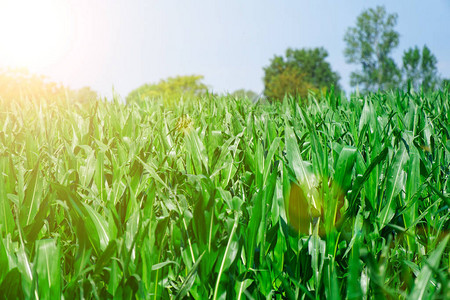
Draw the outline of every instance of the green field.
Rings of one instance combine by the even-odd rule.
[[[52,103],[37,99],[0,99],[0,299],[32,298],[47,299],[147,299],[194,298],[232,299],[411,298],[450,299],[450,293],[450,188],[450,96],[448,90],[426,94],[390,92],[344,98],[335,95],[309,96],[309,106],[300,106],[297,99],[287,99],[281,104],[253,104],[250,100],[211,96],[194,100],[182,100],[174,106],[159,100],[125,105],[119,101],[101,101],[84,104]]]

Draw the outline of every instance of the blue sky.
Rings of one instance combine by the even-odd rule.
[[[123,96],[144,83],[156,82],[169,76],[196,74],[204,75],[206,83],[216,92],[225,92],[243,88],[259,92],[263,90],[263,67],[268,65],[272,56],[283,54],[287,48],[324,47],[329,53],[328,59],[333,69],[340,74],[342,86],[349,92],[349,73],[358,66],[346,64],[343,54],[344,46],[343,37],[347,28],[355,24],[357,16],[365,9],[383,4],[389,13],[398,13],[397,30],[400,34],[400,44],[393,54],[398,63],[404,50],[415,45],[422,47],[425,43],[437,58],[439,71],[443,77],[450,78],[450,1],[444,0],[419,1],[415,0],[378,1],[292,0],[281,1],[257,0],[230,0],[226,1],[196,0],[155,0],[151,1],[135,0],[78,0],[67,0],[64,10],[69,16],[68,33],[71,37],[68,45],[58,59],[50,63],[29,68],[35,72],[42,73],[73,87],[90,86],[107,96],[111,94],[112,86]]]

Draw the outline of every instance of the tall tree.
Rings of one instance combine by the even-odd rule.
[[[363,89],[369,91],[373,91],[389,89],[397,86],[400,80],[400,72],[391,56],[391,51],[399,45],[399,34],[394,29],[397,22],[397,14],[388,14],[383,6],[378,6],[362,12],[357,18],[356,26],[348,28],[343,40],[347,43],[344,54],[348,63],[360,65],[361,69],[350,74],[350,82],[351,86],[358,86]]]
[[[418,47],[411,48],[404,52],[403,57],[403,67],[402,69],[404,77],[404,83],[405,87],[411,87],[418,91],[422,87],[424,91],[434,90],[439,84],[439,78],[437,68],[437,60],[428,47],[425,44],[421,52]]]
[[[271,61],[269,66],[264,68],[265,75],[264,80],[265,89],[263,94],[269,99],[281,100],[287,94],[297,96],[306,97],[309,90],[319,90],[333,86],[339,88],[338,82],[339,76],[336,72],[332,71],[330,64],[325,60],[329,53],[324,48],[304,49],[295,49],[287,48],[285,57],[281,56],[275,56]]]

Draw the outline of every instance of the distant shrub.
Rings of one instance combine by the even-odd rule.
[[[208,88],[202,81],[205,77],[200,75],[189,75],[183,76],[170,77],[155,84],[147,83],[130,92],[126,98],[127,103],[138,102],[148,99],[152,99],[163,98],[165,102],[171,102],[179,100],[181,97],[186,98],[195,98],[204,95],[208,92]]]

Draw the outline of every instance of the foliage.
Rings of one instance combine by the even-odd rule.
[[[443,89],[450,88],[450,79],[447,79],[445,78],[441,80],[441,88]]]
[[[406,87],[410,86],[416,90],[422,88],[426,91],[432,90],[438,87],[439,83],[439,78],[437,68],[437,59],[425,44],[421,52],[418,47],[411,48],[404,52],[403,57],[403,71],[405,79],[404,85]]]
[[[205,78],[200,75],[188,75],[186,76],[182,76],[170,77],[166,80],[162,80],[156,84],[145,84],[129,93],[129,94],[126,98],[127,103],[140,102],[146,99],[164,99],[168,102],[177,101],[182,97],[187,99],[200,97],[204,95],[208,92],[208,87],[201,81]]]
[[[383,6],[378,6],[375,8],[371,8],[362,12],[357,18],[356,27],[349,27],[344,37],[345,44],[347,44],[344,53],[348,63],[360,65],[361,69],[350,74],[350,82],[351,86],[358,86],[361,90],[372,91],[385,90],[397,87],[400,80],[400,73],[391,55],[392,50],[398,46],[399,42],[399,34],[394,29],[397,22],[397,14],[388,14]]]
[[[449,246],[450,211],[449,186],[449,90],[425,94],[403,91],[373,94],[348,100],[334,97],[314,99],[309,107],[301,107],[298,98],[268,105],[253,104],[249,99],[205,97],[180,101],[170,109],[159,99],[126,105],[119,102],[91,102],[84,105],[56,102],[37,104],[28,98],[18,102],[0,97],[0,297],[56,299],[167,299],[174,298],[217,299],[270,298],[274,299],[375,298],[448,299],[450,295]]]
[[[97,92],[93,90],[89,87],[82,87],[82,88],[74,90],[75,89],[70,89],[66,88],[66,91],[68,99],[73,102],[81,103],[85,103],[95,101],[99,98],[99,96]]]
[[[253,101],[254,103],[257,99],[258,101],[259,96],[257,93],[251,90],[239,89],[230,94],[232,97],[239,98],[247,98]]]
[[[0,72],[0,97],[7,99],[13,99],[17,100],[23,98],[55,98],[64,95],[65,91],[64,87],[60,84],[48,80],[45,76],[33,74],[26,69],[2,69]]]
[[[294,67],[288,66],[281,71],[276,77],[266,83],[265,91],[264,92],[266,97],[270,99],[276,99],[281,100],[285,97],[291,95],[296,98],[301,97],[306,101],[307,95],[309,90],[314,90],[314,86],[305,80],[305,75],[301,73]]]
[[[38,102],[43,101],[52,102],[66,100],[73,102],[83,103],[96,100],[98,98],[98,94],[89,87],[85,87],[77,90],[68,88],[61,84],[52,81],[44,76],[31,73],[26,69],[0,69],[0,98],[18,101],[27,98]]]
[[[332,71],[330,64],[324,60],[328,55],[327,51],[323,48],[305,49],[295,49],[287,48],[285,57],[281,56],[275,56],[271,61],[269,66],[264,68],[265,75],[264,80],[265,89],[264,94],[268,99],[281,100],[287,95],[292,95],[306,98],[309,89],[317,91],[332,87],[339,88],[338,84],[339,76],[336,72]]]

